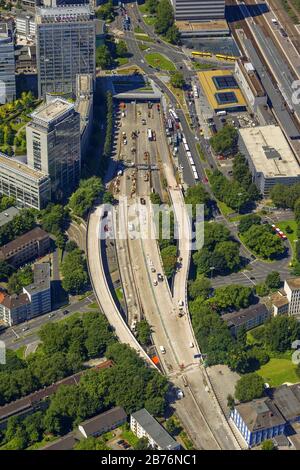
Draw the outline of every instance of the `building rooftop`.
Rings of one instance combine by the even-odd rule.
[[[23,293],[18,295],[17,294],[9,295],[4,296],[3,300],[2,300],[1,304],[9,310],[21,307],[25,305],[29,305],[30,304],[30,300],[27,294]]]
[[[287,283],[291,290],[296,290],[300,289],[300,277],[296,277],[298,278],[294,278],[286,279],[285,282]]]
[[[295,384],[290,386],[286,385],[281,386],[267,391],[268,395],[272,400],[274,404],[286,421],[289,421],[294,419],[300,415],[300,384]]]
[[[30,295],[49,289],[50,289],[50,263],[47,262],[43,263],[35,264],[33,270],[34,268],[34,282],[24,288],[25,292],[26,292]]]
[[[8,38],[8,27],[7,23],[0,23],[0,39],[7,38]]]
[[[250,402],[240,404],[235,407],[250,431],[258,431],[262,429],[273,428],[271,427],[281,425],[285,423],[285,419],[281,415],[279,411],[274,404],[270,398],[265,397],[263,398],[257,399]]]
[[[300,167],[280,127],[272,125],[244,128],[239,130],[240,135],[250,155],[253,164],[257,172],[264,174],[265,178],[295,177],[300,175]]]
[[[260,97],[267,95],[258,77],[254,67],[251,62],[242,59],[238,59],[237,64],[238,64],[252,91],[255,96]]]
[[[268,310],[265,304],[259,303],[260,304],[253,305],[246,309],[243,309],[236,312],[229,313],[222,315],[222,319],[227,322],[229,326],[233,325],[237,327],[238,326],[242,325],[247,321],[252,319],[259,315],[267,314]]]
[[[112,409],[100,414],[79,424],[84,430],[87,436],[90,436],[96,433],[100,430],[104,428],[108,428],[112,426],[116,423],[122,420],[126,420],[127,415],[122,407],[116,407]]]
[[[234,75],[228,70],[209,70],[207,71],[198,72],[198,77],[202,88],[212,109],[215,110],[224,110],[232,108],[246,108],[246,102],[234,78]],[[223,85],[220,89],[217,84],[223,79],[227,82],[227,86]],[[234,82],[234,86],[230,85]]]
[[[210,31],[229,30],[229,28],[226,20],[219,19],[221,20],[215,20],[199,22],[181,21],[176,21],[176,25],[178,28],[180,32],[187,32],[206,31]]]
[[[67,435],[53,442],[52,442],[41,448],[38,450],[56,451],[69,450],[73,450],[75,444],[78,442],[75,437],[73,432],[72,432]]]
[[[89,5],[89,4],[80,4],[75,5],[63,5],[56,7],[36,7],[36,20],[37,24],[44,23],[55,23],[64,22],[62,23],[71,22],[85,21],[94,17],[94,15]]]
[[[8,255],[11,251],[14,251],[20,247],[21,247],[27,244],[32,241],[40,241],[49,236],[50,235],[39,227],[35,227],[35,228],[22,235],[18,237],[12,241],[6,244],[1,246],[0,251],[0,253],[4,255]]]
[[[39,107],[33,112],[31,114],[32,119],[33,117],[34,122],[38,121],[38,123],[48,125],[53,122],[58,120],[60,118],[64,117],[64,115],[74,108],[74,104],[60,98],[56,98]]]
[[[19,213],[19,209],[13,206],[8,208],[7,209],[0,213],[0,227],[4,226],[5,225],[9,222]]]
[[[49,179],[49,178],[46,174],[42,172],[29,167],[29,166],[14,159],[9,157],[6,155],[0,152],[0,169],[2,168],[1,167],[9,169],[14,171],[22,177],[26,176],[29,179],[37,181],[35,182],[40,182],[40,181],[45,179]]]
[[[159,424],[149,412],[144,408],[132,414],[132,416],[155,442],[161,449],[166,450],[178,449],[178,444],[168,433],[163,426]]]

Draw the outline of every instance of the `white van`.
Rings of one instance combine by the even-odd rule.
[[[163,347],[165,346],[160,346],[160,350],[162,354],[165,354],[166,352],[165,348]]]

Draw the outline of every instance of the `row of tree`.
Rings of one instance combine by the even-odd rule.
[[[33,209],[22,209],[11,221],[0,227],[0,245],[4,245],[15,239],[17,237],[21,235],[34,228],[36,224],[36,215],[37,211]]]
[[[114,406],[122,406],[128,414],[144,407],[152,414],[156,416],[163,415],[166,403],[166,394],[168,390],[168,384],[167,379],[155,370],[148,368],[136,352],[124,344],[113,343],[106,349],[106,357],[113,360],[115,365],[111,368],[99,371],[93,370],[87,372],[82,376],[78,385],[60,386],[56,393],[51,397],[47,411],[43,414],[39,412],[33,414],[30,418],[22,421],[14,417],[9,419],[7,430],[2,437],[2,443],[6,449],[23,449],[40,440],[47,433],[59,436],[66,434],[82,421],[96,414],[104,411]]]
[[[41,328],[39,335],[42,342],[39,352],[31,355],[25,360],[19,359],[14,352],[8,350],[6,364],[0,366],[0,405],[4,404],[26,395],[78,371],[83,369],[83,362],[91,358],[103,356],[108,345],[114,343],[114,336],[105,317],[98,312],[88,312],[82,318],[75,316],[66,321],[47,324]]]
[[[180,44],[180,34],[178,29],[175,23],[174,15],[174,11],[172,6],[169,0],[148,0],[147,4],[149,5],[149,2],[151,2],[151,10],[156,16],[154,25],[156,33],[161,35],[165,37],[167,41],[173,44]]]
[[[221,201],[234,210],[238,211],[243,210],[247,204],[251,201],[250,195],[248,193],[240,183],[236,180],[231,181],[224,176],[219,170],[215,170],[210,176],[209,178],[212,190],[216,198]]]

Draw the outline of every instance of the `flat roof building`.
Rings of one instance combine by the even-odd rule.
[[[256,112],[258,106],[267,106],[267,95],[259,79],[255,69],[252,63],[247,60],[240,59],[235,62],[235,76],[243,91],[244,95],[254,112]]]
[[[80,114],[76,112],[74,104],[60,98],[55,97],[37,109],[31,114],[32,120],[26,127],[27,154],[28,164],[30,167],[49,175],[51,182],[51,192],[55,195],[56,199],[62,199],[71,193],[79,182],[81,167],[80,124]]]
[[[0,194],[12,197],[15,199],[17,206],[24,207],[34,208],[39,210],[45,207],[50,200],[51,196],[50,179],[44,172],[31,168],[27,165],[5,155],[0,152]]]
[[[136,412],[131,415],[130,427],[134,434],[139,438],[145,437],[148,439],[149,443],[153,449],[164,450],[180,450],[180,444],[175,441],[168,433],[163,426],[159,424],[151,414],[144,408]]]
[[[94,18],[94,13],[88,4],[77,5],[64,5],[50,8],[40,7],[36,9],[37,64],[38,72],[38,82],[39,96],[44,96],[48,93],[54,93],[65,94],[75,96],[76,88],[76,76],[79,74],[91,74],[95,80],[95,58],[96,36],[96,24]]]
[[[181,37],[185,38],[194,37],[200,37],[221,36],[221,37],[230,35],[230,31],[226,19],[214,19],[216,20],[200,21],[176,21],[176,25],[179,30]]]
[[[229,112],[240,111],[245,110],[247,105],[239,86],[231,72],[227,70],[211,70],[207,71],[204,71],[197,74],[202,88],[213,111],[220,111],[225,110]]]
[[[50,263],[46,262],[44,263],[35,264],[33,270],[34,279],[33,283],[23,288],[23,293],[27,294],[28,298],[29,298],[31,303],[30,308],[30,318],[47,313],[51,311],[51,276]]]
[[[240,149],[247,159],[249,164],[249,168],[252,174],[255,183],[263,195],[267,196],[274,185],[278,183],[289,185],[294,184],[300,181],[300,167],[282,131],[279,126],[271,125],[266,126],[261,126],[250,128],[244,128],[239,130],[240,137],[239,142]]]
[[[12,101],[16,99],[16,91],[15,68],[15,61],[14,44],[13,40],[12,33],[9,29],[7,23],[0,23],[0,104],[4,104],[8,102]]]
[[[172,0],[176,20],[193,21],[206,21],[210,20],[223,19],[225,16],[225,0]]]

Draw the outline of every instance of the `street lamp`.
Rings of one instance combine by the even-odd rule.
[[[212,266],[209,268],[211,272],[211,280],[212,278],[212,274],[215,268],[216,267]]]

